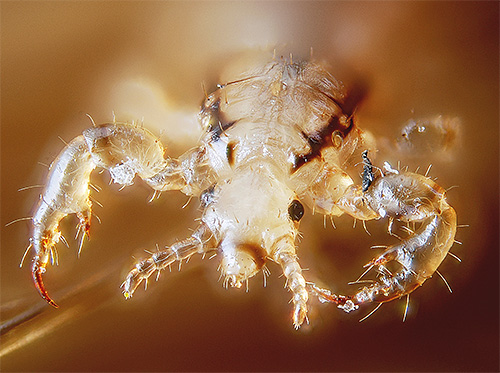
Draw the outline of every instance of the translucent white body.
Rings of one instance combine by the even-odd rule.
[[[446,203],[444,190],[426,177],[412,173],[399,173],[389,168],[385,174],[372,172],[366,156],[363,187],[357,186],[346,172],[347,166],[360,161],[362,152],[374,145],[368,136],[356,127],[353,115],[354,107],[341,84],[318,65],[308,62],[295,63],[273,61],[246,72],[238,79],[221,86],[205,100],[200,113],[200,122],[205,132],[197,147],[174,159],[168,157],[159,141],[144,128],[118,123],[103,124],[87,130],[68,145],[53,164],[49,178],[33,219],[34,227],[32,242],[35,252],[32,272],[37,287],[43,297],[54,305],[43,284],[42,276],[50,255],[59,239],[58,223],[66,214],[77,213],[84,233],[90,229],[91,203],[89,199],[89,176],[94,167],[108,168],[114,181],[123,185],[131,185],[136,174],[156,191],[179,190],[188,195],[200,197],[203,209],[200,225],[191,237],[175,243],[140,262],[131,270],[122,285],[125,297],[131,297],[139,284],[174,262],[215,250],[220,256],[220,268],[226,286],[239,287],[263,268],[269,259],[280,265],[293,297],[293,323],[297,328],[306,320],[309,292],[337,304],[348,312],[364,302],[384,302],[411,292],[435,272],[453,243],[456,227],[455,211]],[[296,253],[296,240],[299,222],[304,213],[304,205],[326,215],[349,214],[360,220],[386,218],[422,224],[398,245],[390,247],[370,264],[381,272],[377,281],[350,297],[332,295],[329,291],[306,284]],[[385,266],[391,260],[402,265],[396,273],[388,273]]]

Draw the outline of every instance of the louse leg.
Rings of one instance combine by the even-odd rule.
[[[344,196],[337,202],[339,207],[356,218],[366,220],[374,218],[393,218],[405,223],[414,222],[420,224],[417,229],[397,244],[389,246],[383,253],[366,264],[365,267],[377,269],[379,274],[372,284],[364,287],[352,296],[341,296],[333,294],[327,290],[313,286],[313,291],[323,300],[335,303],[347,312],[354,310],[361,304],[371,302],[387,302],[411,293],[435,273],[453,244],[457,226],[455,210],[446,202],[445,190],[430,179],[421,175],[407,172],[399,173],[389,167],[390,173],[380,176],[362,188],[354,185],[348,188]]]
[[[33,234],[30,240],[35,253],[32,268],[32,274],[35,285],[41,296],[50,304],[57,307],[45,288],[42,277],[45,272],[48,261],[56,257],[55,247],[61,238],[59,223],[67,215],[76,214],[80,220],[79,227],[84,237],[89,235],[91,219],[91,208],[89,184],[91,172],[97,167],[107,168],[115,182],[124,185],[131,185],[136,174],[144,180],[155,190],[180,190],[189,195],[198,193],[206,187],[204,183],[211,183],[208,177],[203,178],[200,168],[206,166],[203,160],[203,152],[194,149],[177,159],[165,158],[163,147],[157,138],[143,128],[126,124],[112,123],[101,125],[85,130],[83,135],[77,137],[66,146],[51,165],[48,180],[34,213],[33,222]],[[200,174],[199,180],[193,177],[195,171]]]
[[[286,278],[287,286],[293,295],[292,300],[294,305],[292,318],[295,329],[298,329],[304,322],[307,316],[307,309],[308,293],[306,289],[306,283],[302,274],[302,270],[298,262],[294,242],[291,237],[285,237],[279,241],[275,247],[273,258],[282,268],[283,273]]]
[[[215,246],[211,241],[211,233],[203,223],[189,238],[177,242],[163,250],[157,251],[150,257],[139,262],[135,266],[128,274],[125,280],[121,285],[125,298],[131,298],[136,289],[143,281],[147,281],[150,276],[157,270],[158,273],[175,262],[180,262],[184,260],[188,260],[191,256],[197,253],[202,255]]]
[[[35,285],[41,296],[52,306],[57,307],[56,303],[52,300],[45,288],[42,277],[46,266],[50,258],[55,259],[55,246],[59,241],[61,237],[58,227],[61,220],[70,213],[77,213],[80,220],[79,227],[88,235],[90,227],[91,205],[89,198],[89,177],[95,165],[92,161],[84,136],[78,136],[67,145],[52,164],[47,184],[38,203],[33,219],[33,235],[30,240],[35,253],[32,266],[32,274]]]

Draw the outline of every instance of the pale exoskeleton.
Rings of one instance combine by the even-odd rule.
[[[33,219],[33,233],[31,244],[35,252],[32,267],[34,282],[41,295],[53,306],[57,306],[46,291],[42,277],[50,258],[55,256],[55,246],[61,238],[59,223],[67,214],[77,214],[83,234],[89,233],[91,217],[89,178],[95,168],[108,169],[115,183],[131,185],[136,174],[156,191],[180,190],[187,195],[199,197],[203,208],[200,224],[191,236],[162,249],[136,264],[122,284],[124,296],[130,298],[140,283],[174,263],[188,259],[193,255],[215,251],[220,257],[220,269],[225,286],[240,287],[272,261],[280,265],[293,301],[293,324],[297,329],[307,317],[308,299],[311,294],[335,303],[348,312],[367,302],[385,302],[410,293],[434,274],[452,246],[456,230],[456,214],[446,201],[444,189],[428,178],[415,173],[398,171],[386,164],[383,171],[373,171],[367,150],[376,148],[372,138],[357,127],[354,115],[355,104],[342,85],[319,65],[311,62],[274,61],[246,72],[238,79],[222,85],[205,99],[199,116],[204,134],[198,145],[176,159],[170,158],[157,138],[143,127],[117,122],[93,126],[70,142],[54,162]],[[298,261],[296,244],[299,223],[304,213],[304,205],[317,212],[332,216],[347,214],[364,221],[384,218],[418,224],[399,244],[387,247],[383,254],[373,259],[367,266],[378,269],[379,275],[371,285],[364,287],[353,296],[340,296],[307,282]],[[364,168],[362,185],[356,185],[347,171],[363,159]],[[399,266],[391,272],[386,265],[391,261]]]

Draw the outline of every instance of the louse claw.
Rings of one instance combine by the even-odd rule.
[[[32,277],[36,288],[39,293],[49,304],[55,308],[59,307],[55,302],[49,295],[47,291],[43,282],[42,275],[45,271],[45,268],[36,260],[32,267]]]
[[[35,256],[32,268],[32,276],[34,284],[37,290],[42,297],[44,299],[52,306],[56,308],[59,307],[55,301],[50,297],[45,287],[42,276],[46,271],[46,266],[48,262],[49,255],[55,255],[55,245],[62,236],[57,230],[56,233],[47,233],[39,240],[33,240],[35,249],[40,248]],[[81,237],[80,250],[81,250],[84,238],[90,236],[91,216],[90,210],[88,211],[78,212],[77,216],[79,219],[79,223],[77,228],[78,232],[83,231],[83,236]]]

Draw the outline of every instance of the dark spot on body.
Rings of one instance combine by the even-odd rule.
[[[339,139],[344,139],[354,127],[353,117],[333,115],[326,126],[315,132],[308,134],[302,131],[302,135],[307,141],[310,148],[309,152],[305,154],[296,154],[292,166],[291,172],[292,174],[305,164],[316,158],[320,158],[322,149],[328,146],[334,146],[338,143]],[[337,137],[336,144],[333,140],[333,133]]]
[[[354,127],[353,118],[356,109],[367,95],[368,89],[368,84],[366,80],[359,79],[353,83],[346,94],[343,99],[339,99],[329,94],[323,92],[331,101],[341,109],[342,115],[333,115],[326,126],[315,133],[308,134],[304,134],[310,146],[310,151],[305,154],[296,154],[295,159],[292,165],[291,173],[296,172],[300,167],[314,159],[321,157],[321,150],[328,146],[333,146],[337,148],[342,145],[344,139]]]
[[[288,213],[292,221],[300,221],[304,214],[304,208],[300,201],[296,200],[293,200],[290,204],[288,209]]]
[[[230,166],[233,166],[234,162],[235,158],[234,160],[235,153],[234,155],[235,144],[236,145],[234,142],[230,142],[227,144],[226,151],[226,155],[228,162]]]

